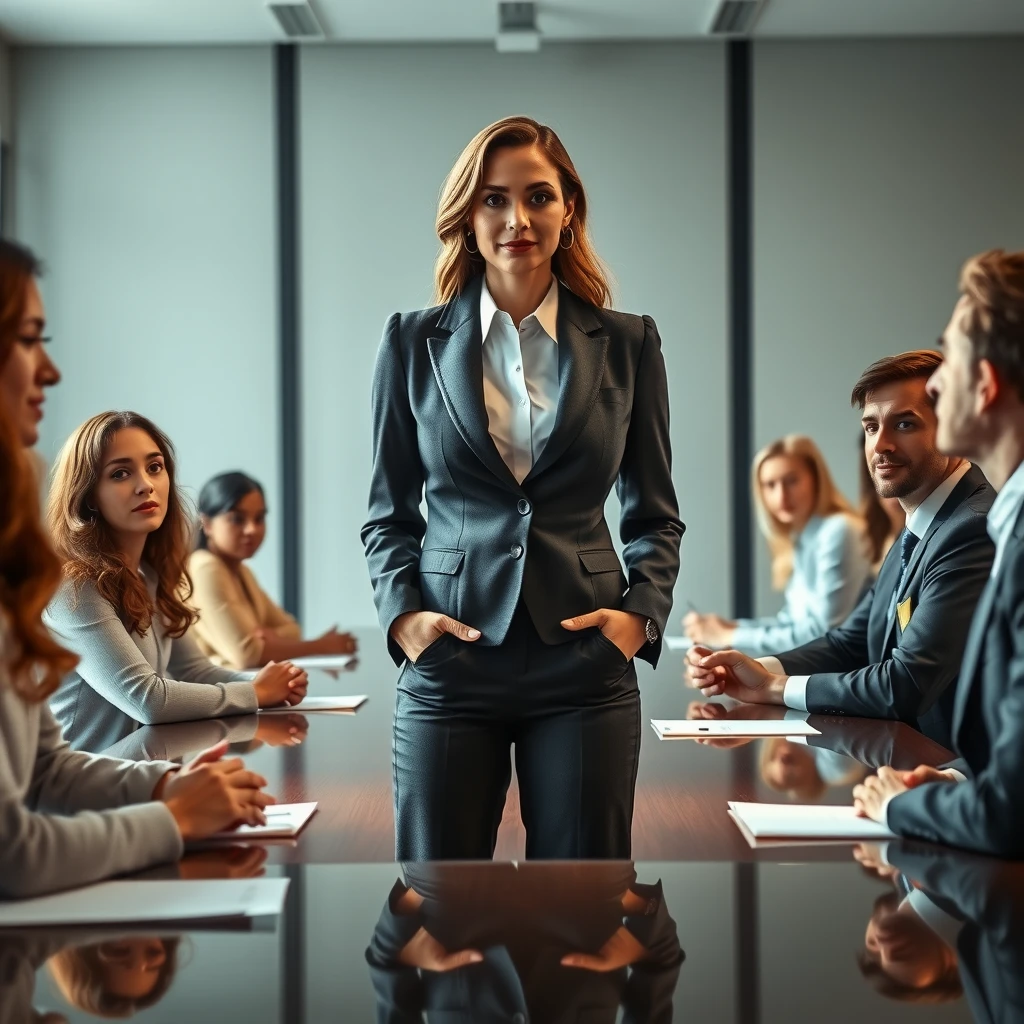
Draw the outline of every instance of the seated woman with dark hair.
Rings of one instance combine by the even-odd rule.
[[[262,666],[268,662],[310,655],[352,654],[356,651],[356,641],[349,633],[339,633],[336,626],[316,639],[303,640],[300,626],[293,617],[277,605],[259,585],[246,561],[257,553],[265,538],[267,509],[263,488],[257,481],[240,471],[222,473],[206,483],[199,496],[200,527],[196,551],[192,554],[188,568],[193,582],[192,604],[200,616],[194,630],[202,651],[215,663],[236,669]]]
[[[49,503],[49,524],[54,543],[65,564],[65,579],[46,612],[48,625],[81,660],[62,682],[50,704],[73,747],[97,751],[111,746],[141,726],[253,713],[259,708],[297,703],[306,695],[307,674],[289,663],[269,664],[256,674],[219,668],[204,656],[191,635],[196,613],[187,605],[192,586],[186,569],[193,528],[177,486],[174,449],[168,437],[150,421],[134,412],[108,412],[93,417],[72,434],[58,457]]]

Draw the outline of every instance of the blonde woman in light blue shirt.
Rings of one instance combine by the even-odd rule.
[[[774,654],[809,642],[841,623],[854,608],[871,573],[864,523],[836,487],[818,446],[804,435],[788,435],[763,448],[753,459],[752,488],[759,525],[766,539],[772,559],[772,581],[775,589],[784,590],[784,606],[776,616],[729,621],[715,614],[689,613],[683,620],[684,633],[696,643],[717,648],[735,648],[755,657]]]

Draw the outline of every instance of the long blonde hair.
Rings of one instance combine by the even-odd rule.
[[[182,637],[198,616],[187,604],[193,589],[186,567],[192,548],[193,526],[187,503],[176,484],[175,452],[170,440],[153,422],[135,412],[110,412],[96,415],[80,426],[64,444],[54,468],[47,515],[54,546],[65,563],[65,576],[77,584],[92,581],[100,595],[113,605],[126,631],[146,635],[155,612],[159,612],[171,637]],[[93,496],[100,477],[105,452],[117,431],[135,427],[150,435],[162,455],[169,480],[168,507],[164,521],[146,540],[143,558],[157,575],[156,608],[143,579],[125,564],[113,534],[100,513],[93,510]]]
[[[568,249],[558,248],[552,260],[552,271],[574,294],[598,307],[609,305],[611,298],[606,273],[590,242],[587,227],[587,199],[581,180],[563,144],[551,128],[525,116],[513,116],[497,121],[480,131],[463,150],[446,179],[441,191],[435,228],[442,247],[435,265],[435,301],[441,305],[459,294],[469,281],[484,272],[483,256],[466,250],[464,230],[470,219],[474,202],[483,184],[484,169],[487,158],[498,148],[538,144],[558,170],[563,198],[575,200],[571,226],[574,241]]]
[[[793,571],[794,542],[790,527],[783,525],[765,506],[759,474],[764,464],[770,458],[781,456],[801,458],[807,466],[815,480],[816,502],[811,514],[822,517],[837,513],[854,515],[851,505],[835,485],[824,458],[816,444],[808,436],[792,434],[779,439],[764,447],[755,455],[752,466],[751,483],[759,527],[767,542],[772,562],[772,585],[777,590],[783,590]]]

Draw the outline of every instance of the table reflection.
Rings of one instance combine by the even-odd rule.
[[[536,1022],[574,1020],[585,1011],[587,1021],[615,1021],[621,1008],[624,1022],[671,1021],[673,996],[684,955],[659,882],[640,883],[632,863],[599,864],[448,865],[405,864],[385,904],[366,953],[377,1001],[379,1021],[437,1021],[530,1020]]]
[[[983,858],[908,841],[897,841],[886,844],[860,844],[853,854],[867,869],[892,882],[894,889],[880,896],[872,909],[859,962],[864,977],[884,996],[904,1002],[937,1003],[953,1001],[965,993],[975,1019],[980,1022],[1024,1022],[1024,865]]]

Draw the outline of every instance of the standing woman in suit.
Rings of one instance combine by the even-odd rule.
[[[511,117],[486,127],[466,146],[444,184],[436,223],[441,249],[435,272],[437,307],[389,317],[372,381],[373,459],[368,521],[362,532],[379,617],[396,664],[405,663],[399,680],[393,742],[397,857],[402,860],[491,858],[511,772],[510,746],[514,745],[529,858],[628,858],[640,731],[640,703],[633,658],[657,662],[679,563],[681,523],[671,478],[667,382],[658,331],[651,319],[607,310],[609,288],[588,237],[586,193],[569,156],[553,130],[525,117]],[[615,551],[603,507],[613,484],[620,499],[625,575]],[[419,512],[425,488],[428,517]]]

